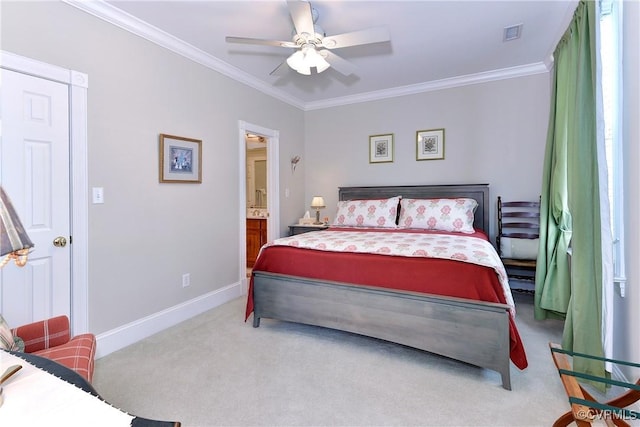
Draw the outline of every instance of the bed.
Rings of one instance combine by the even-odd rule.
[[[504,388],[510,390],[510,360],[521,370],[527,367],[526,354],[515,323],[515,313],[509,291],[497,269],[484,265],[471,264],[454,259],[395,256],[388,254],[314,250],[300,245],[322,238],[341,239],[333,237],[355,233],[355,228],[332,228],[294,237],[295,241],[283,239],[288,245],[267,244],[261,250],[251,276],[246,312],[247,320],[253,312],[253,327],[259,327],[261,317],[320,326],[364,335],[416,348],[498,372]],[[339,187],[339,201],[378,199],[398,197],[405,199],[472,199],[478,204],[472,219],[474,232],[468,241],[491,246],[483,230],[489,231],[489,188],[487,184],[464,185],[355,187]],[[461,233],[433,232],[431,236],[421,230],[364,229],[372,245],[394,238],[399,230],[403,236],[415,231],[417,239],[437,239],[439,244],[446,239],[457,239]]]

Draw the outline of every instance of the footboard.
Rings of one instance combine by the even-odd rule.
[[[510,389],[509,328],[508,305],[372,287],[346,284],[256,271],[253,280],[254,327],[258,327],[262,317],[320,326],[364,335],[412,347],[499,372],[505,389]]]

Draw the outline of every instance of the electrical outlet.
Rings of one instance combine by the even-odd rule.
[[[182,275],[182,286],[185,287],[190,286],[190,273],[186,273]]]

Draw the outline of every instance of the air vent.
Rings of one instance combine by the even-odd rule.
[[[504,42],[518,39],[521,37],[522,29],[523,24],[519,24],[517,25],[510,26],[504,28],[503,39]]]

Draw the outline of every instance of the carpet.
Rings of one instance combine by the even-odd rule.
[[[512,391],[504,390],[498,373],[411,348],[353,334],[312,326],[262,319],[260,329],[243,320],[245,298],[239,298],[100,359],[96,363],[93,385],[107,401],[127,412],[147,418],[181,421],[184,427],[233,426],[548,426],[570,407],[549,353],[548,341],[561,342],[562,322],[556,320],[534,321],[533,316],[533,295],[516,293],[514,297],[518,312],[516,322],[527,352],[529,366],[524,372],[511,365]]]

